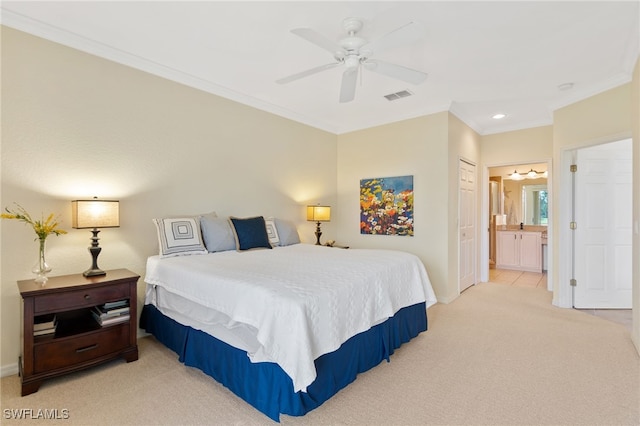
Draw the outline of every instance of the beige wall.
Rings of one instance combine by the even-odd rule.
[[[379,248],[409,251],[419,256],[426,266],[435,291],[439,296],[448,295],[447,248],[449,244],[446,225],[448,221],[448,189],[441,176],[447,176],[449,164],[441,159],[448,156],[447,136],[447,112],[431,115],[345,134],[338,136],[338,184],[337,188],[339,212],[337,234],[337,239],[340,243],[361,248]],[[361,235],[359,227],[360,208],[359,203],[359,185],[361,179],[413,175],[414,183],[414,215],[415,237],[399,236]]]
[[[305,221],[304,206],[309,202],[336,205],[336,135],[319,130],[13,30],[2,27],[2,142],[1,207],[11,207],[17,201],[34,215],[58,213],[68,234],[47,239],[47,259],[56,275],[81,272],[90,266],[90,231],[70,228],[70,200],[95,196],[121,200],[121,227],[101,231],[99,266],[103,269],[126,267],[143,276],[147,257],[157,251],[157,238],[150,218],[167,215],[195,214],[215,211],[220,215],[260,215],[282,217],[296,222],[303,241],[314,242],[313,225]],[[37,251],[33,230],[19,222],[3,220],[1,224],[1,342],[0,363],[4,372],[15,368],[19,354],[20,302],[16,281],[30,278]],[[326,237],[337,239],[330,223],[324,228]],[[141,279],[138,289],[141,298],[145,287]]]
[[[533,128],[488,135],[483,135],[481,143],[482,163],[486,166],[494,166],[538,162],[551,159],[553,152],[553,126],[542,126]]]
[[[563,150],[577,148],[604,142],[609,142],[631,136],[631,127],[632,118],[631,107],[632,103],[631,90],[631,82],[559,109],[554,112],[554,119],[553,132],[555,157]]]
[[[633,247],[633,288],[633,320],[632,338],[639,353],[640,353],[640,228],[640,121],[640,55],[635,66],[632,84],[632,104],[633,150],[633,192],[634,196],[633,203],[633,220],[634,224]]]
[[[448,243],[448,291],[440,296],[439,302],[450,302],[459,295],[460,267],[459,268],[460,252],[458,224],[459,212],[459,163],[461,159],[475,165],[476,191],[475,231],[476,250],[475,267],[476,283],[480,281],[479,265],[482,240],[481,212],[479,207],[481,204],[482,188],[479,183],[482,172],[479,166],[480,158],[480,136],[468,126],[453,114],[448,114],[448,121],[448,162],[449,166],[448,177],[449,184],[448,191]]]
[[[89,231],[70,229],[70,200],[94,196],[121,200],[121,227],[102,231],[100,265],[104,269],[125,267],[143,275],[146,257],[156,252],[156,239],[151,217],[216,211],[221,215],[271,215],[295,220],[304,242],[314,242],[313,225],[304,221],[304,204],[320,202],[334,206],[331,223],[323,224],[323,238],[352,246],[404,250],[415,253],[425,262],[439,299],[447,303],[458,296],[457,165],[460,158],[476,163],[479,183],[486,166],[544,160],[552,157],[556,168],[563,149],[632,133],[634,138],[634,195],[640,186],[639,64],[635,70],[633,82],[555,112],[554,125],[481,137],[450,113],[444,112],[337,136],[9,29],[2,28],[2,160],[0,208],[19,202],[32,212],[59,213],[69,234],[48,239],[47,257],[56,275],[79,272],[89,267]],[[18,354],[20,301],[15,281],[28,278],[37,250],[32,230],[15,221],[0,222],[1,251],[0,364],[3,372],[14,369]],[[359,233],[359,182],[362,178],[413,175],[415,196],[415,237],[364,236]],[[640,261],[634,263],[634,340],[640,343],[639,304]],[[634,237],[634,257],[640,259],[640,244],[637,232]],[[640,197],[634,200],[634,221],[640,218]],[[478,207],[482,206],[482,185],[478,185]],[[139,282],[140,297],[145,285]],[[482,225],[478,218],[478,236]]]
[[[632,127],[632,109],[631,82],[554,111],[554,140],[552,197],[553,203],[551,209],[553,217],[559,220],[570,221],[570,208],[569,199],[562,194],[571,194],[569,166],[572,153],[575,149],[601,143],[611,142],[631,137]],[[571,289],[568,284],[571,277],[566,266],[570,260],[570,230],[559,226],[551,230],[553,243],[552,265],[559,265],[551,269],[554,294],[553,304],[564,307],[571,307]]]
[[[338,205],[340,209],[337,233],[339,241],[350,246],[366,248],[382,248],[409,251],[419,256],[425,264],[439,301],[448,302],[458,297],[458,256],[457,217],[458,213],[457,170],[459,157],[477,164],[479,160],[479,136],[456,117],[446,112],[435,114],[346,134],[338,136]],[[414,215],[415,237],[367,235],[361,235],[359,227],[359,181],[366,178],[414,175],[415,210]],[[454,184],[446,184],[447,179]]]

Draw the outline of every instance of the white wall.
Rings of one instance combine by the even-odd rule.
[[[49,237],[47,241],[47,259],[56,275],[82,272],[90,266],[90,231],[71,229],[71,200],[95,196],[121,201],[121,227],[101,231],[99,266],[104,270],[124,267],[144,276],[146,258],[157,251],[157,239],[151,218],[168,215],[195,214],[215,211],[220,215],[260,215],[282,217],[296,222],[303,241],[315,242],[314,225],[306,221],[304,205],[318,202],[335,205],[337,139],[334,135],[10,29],[2,27],[2,159],[0,208],[10,207],[17,201],[35,216],[52,212],[59,215],[67,235]],[[38,252],[32,229],[15,220],[1,220],[1,335],[0,364],[4,372],[14,370],[20,351],[20,298],[15,281],[29,278]],[[329,222],[323,226],[324,237],[337,239]],[[140,303],[145,284],[140,280],[138,288]]]

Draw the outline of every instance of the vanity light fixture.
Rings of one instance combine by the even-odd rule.
[[[514,171],[510,176],[511,179],[514,180],[520,180],[524,179],[521,174],[514,170]]]
[[[530,171],[525,174],[521,174],[516,169],[512,174],[508,175],[511,180],[522,180],[526,178],[529,179],[543,178],[547,178],[548,174],[547,171],[543,172],[539,172],[532,169],[530,169]]]

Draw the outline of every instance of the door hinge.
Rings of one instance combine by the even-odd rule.
[[[577,222],[573,221],[571,222],[570,223],[570,229],[572,230],[576,230],[577,228]]]
[[[578,168],[577,164],[573,164],[571,165],[570,166],[570,172],[574,173],[577,172]]]
[[[575,279],[571,279],[570,282],[570,286],[575,287],[577,286],[577,280]]]

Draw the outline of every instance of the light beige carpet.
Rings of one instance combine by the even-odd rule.
[[[429,309],[429,330],[401,348],[386,362],[359,376],[357,380],[320,407],[303,417],[281,416],[284,425],[330,424],[371,425],[640,425],[640,360],[630,340],[629,332],[621,325],[577,311],[552,307],[550,294],[545,289],[512,287],[495,284],[481,284],[471,288],[450,305],[437,305]],[[129,364],[119,361],[69,376],[45,382],[37,393],[20,398],[19,377],[2,378],[2,424],[128,425],[269,424],[274,423],[203,373],[179,363],[175,354],[150,337],[140,339],[140,360]],[[32,410],[47,409],[69,414],[69,419],[24,421],[11,418],[16,409]]]

